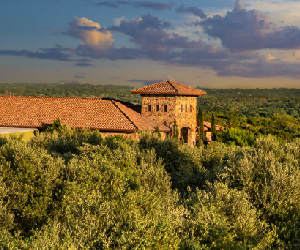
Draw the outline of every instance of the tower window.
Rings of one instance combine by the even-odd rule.
[[[193,108],[191,104],[190,106],[190,112],[194,111],[193,110]]]
[[[159,111],[159,105],[156,105],[156,111]]]
[[[168,111],[167,106],[168,105],[164,105],[164,112],[167,112]]]
[[[185,105],[185,112],[187,112],[187,105]]]
[[[181,105],[181,112],[183,112],[183,105]]]
[[[151,105],[148,105],[148,112],[151,112]]]

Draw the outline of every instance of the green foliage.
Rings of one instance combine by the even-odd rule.
[[[172,138],[174,138],[177,142],[179,139],[179,131],[178,126],[176,121],[175,119],[172,131]]]
[[[61,122],[59,118],[58,118],[56,119],[55,119],[51,125],[47,127],[47,131],[51,132],[56,131],[60,132],[66,128],[66,125],[61,124]]]
[[[228,188],[226,184],[218,183],[208,185],[207,190],[199,191],[193,194],[186,201],[190,214],[186,222],[187,231],[189,231],[189,240],[198,245],[199,249],[208,249],[212,248],[219,249],[253,249],[251,248],[264,249],[270,247],[276,239],[276,233],[272,231],[268,231],[268,225],[259,219],[258,213],[257,209],[253,207],[246,192]]]
[[[271,134],[282,140],[289,140],[300,137],[299,113],[300,107],[300,91],[295,89],[222,89],[209,89],[205,90],[208,94],[204,97],[199,97],[198,101],[198,105],[201,105],[204,112],[204,120],[210,120],[213,113],[217,119],[215,123],[226,127],[252,131],[258,137],[262,135],[266,135]]]
[[[7,249],[252,249],[297,249],[300,244],[299,238],[300,218],[300,139],[291,142],[277,141],[275,137],[257,138],[254,143],[247,146],[228,146],[216,141],[207,147],[190,147],[171,138],[162,141],[157,135],[144,132],[139,141],[116,136],[103,139],[98,131],[74,130],[66,127],[59,131],[38,133],[28,144],[16,138],[10,138],[0,146],[0,249]]]
[[[279,241],[275,244],[279,247],[290,249],[297,249],[300,243],[298,236],[299,232],[300,200],[300,172],[299,165],[300,155],[297,149],[300,145],[299,139],[292,143],[286,143],[281,145],[271,137],[262,139],[258,139],[252,148],[242,149],[238,152],[232,155],[228,163],[227,172],[223,177],[226,182],[231,186],[241,189],[247,193],[254,206],[262,212],[261,217],[265,222],[272,226],[278,235]]]
[[[31,147],[20,141],[12,140],[0,148],[1,166],[0,173],[7,189],[5,197],[3,199],[5,201],[5,206],[14,216],[14,226],[11,230],[14,232],[20,232],[24,235],[28,235],[32,229],[40,227],[47,222],[48,217],[51,216],[51,211],[54,206],[55,208],[55,195],[53,191],[59,184],[59,168],[63,167],[62,159],[55,159],[48,155],[46,150],[36,147]]]
[[[218,134],[218,140],[222,142],[227,145],[240,146],[250,146],[254,144],[256,139],[257,138],[258,138],[252,131],[248,130],[244,130],[236,128],[228,128]]]
[[[215,141],[217,140],[217,133],[215,120],[215,116],[216,115],[212,114],[211,121],[212,136],[212,140]]]
[[[197,125],[198,129],[197,136],[197,145],[198,147],[203,145],[204,137],[205,139],[204,123],[202,110],[199,105],[197,116]]]
[[[58,136],[58,132],[38,134],[29,144],[15,139],[10,140],[0,147],[0,163],[3,182],[0,181],[0,225],[3,225],[0,238],[0,248],[45,249],[76,249],[81,248],[104,249],[176,249],[180,242],[180,234],[182,230],[182,216],[184,209],[179,203],[179,198],[176,192],[171,189],[170,178],[159,160],[157,161],[154,150],[140,151],[137,143],[130,140],[116,138],[101,139],[101,144],[87,142],[95,142],[92,131],[78,131],[66,129]],[[53,143],[58,141],[60,135],[67,140],[77,138],[82,142],[77,142],[77,153],[72,153],[72,157],[64,162],[60,156],[66,157],[52,148]]]
[[[157,133],[158,137],[162,138],[161,137],[161,133],[159,129],[159,128],[158,124],[155,128],[155,133]]]
[[[0,95],[6,95],[29,96],[40,96],[63,97],[100,97],[107,98],[107,97],[116,99],[137,104],[141,104],[141,97],[138,95],[131,95],[130,90],[134,88],[132,86],[114,85],[101,85],[74,83],[63,83],[65,84],[57,83],[0,83]]]

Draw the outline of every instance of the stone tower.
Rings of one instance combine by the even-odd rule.
[[[176,121],[178,128],[180,140],[191,145],[195,144],[196,138],[196,133],[197,123],[196,119],[197,105],[197,97],[201,95],[204,96],[206,92],[186,86],[182,84],[171,81],[164,81],[166,82],[157,83],[137,89],[131,91],[132,94],[140,94],[142,97],[142,109],[141,114],[152,119],[164,124],[172,129],[174,128],[175,121]]]

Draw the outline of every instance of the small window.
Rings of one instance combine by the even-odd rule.
[[[167,106],[168,105],[164,105],[164,112],[167,112],[168,111]]]
[[[159,105],[156,105],[156,111],[159,111]]]
[[[151,105],[148,105],[148,112],[151,112]]]
[[[190,112],[194,111],[193,110],[193,108],[191,104],[190,106]]]
[[[183,105],[181,105],[181,112],[183,112]]]
[[[185,112],[187,112],[187,105],[185,105]]]

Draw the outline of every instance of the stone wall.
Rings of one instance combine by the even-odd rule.
[[[193,96],[179,96],[157,95],[142,95],[142,115],[146,116],[161,123],[163,123],[173,129],[175,119],[177,124],[180,138],[181,138],[181,128],[188,128],[188,144],[193,145],[196,140],[196,131],[197,123],[196,119],[197,105],[197,97]],[[164,109],[166,104],[166,110]]]

